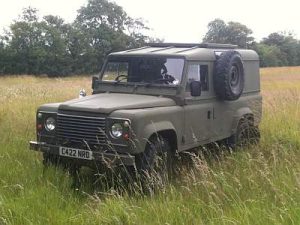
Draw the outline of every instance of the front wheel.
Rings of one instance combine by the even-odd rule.
[[[146,180],[155,182],[160,181],[160,183],[165,184],[168,180],[173,171],[173,159],[174,159],[172,150],[169,141],[159,135],[155,135],[149,139],[144,152],[136,156],[136,167],[137,171],[143,180],[144,182],[146,178]]]

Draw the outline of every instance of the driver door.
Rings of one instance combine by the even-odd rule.
[[[187,79],[185,103],[184,107],[185,117],[185,133],[184,137],[185,141],[185,145],[189,147],[187,148],[198,146],[203,143],[209,142],[209,140],[211,137],[211,126],[213,119],[213,103],[209,99],[211,98],[209,86],[209,68],[208,64],[203,63],[199,63],[193,62],[188,65],[187,75]],[[191,81],[201,81],[201,95],[194,97],[190,95],[190,85]]]

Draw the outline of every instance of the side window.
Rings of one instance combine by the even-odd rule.
[[[201,90],[203,91],[207,91],[209,90],[208,77],[208,65],[191,64],[188,68],[188,79],[187,84],[186,91],[190,91],[190,83],[193,81],[200,81],[201,83]]]
[[[200,65],[200,74],[201,90],[203,91],[207,91],[209,90],[208,79],[208,65]]]

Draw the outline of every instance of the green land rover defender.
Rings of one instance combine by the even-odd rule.
[[[30,149],[43,152],[44,162],[55,162],[68,163],[79,168],[83,166],[94,168],[98,165],[121,166],[132,166],[138,171],[152,171],[157,165],[157,159],[163,159],[165,165],[171,164],[172,157],[175,153],[184,151],[211,143],[220,141],[233,148],[238,145],[258,141],[259,137],[258,126],[261,120],[262,102],[260,91],[259,58],[253,50],[240,49],[233,45],[221,44],[211,44],[153,43],[143,47],[109,54],[99,75],[92,78],[92,95],[60,103],[52,103],[43,105],[38,108],[36,116],[37,126],[37,141],[30,141]],[[158,157],[162,155],[167,157]]]

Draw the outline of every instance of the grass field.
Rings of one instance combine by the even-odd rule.
[[[78,77],[58,79],[38,78],[28,76],[0,77],[0,224],[188,224],[300,224],[300,67],[262,69],[263,119],[260,127],[262,136],[260,145],[229,154],[221,155],[215,160],[195,158],[194,168],[188,169],[182,168],[183,173],[178,180],[159,193],[151,196],[133,195],[125,192],[120,193],[112,188],[100,188],[99,184],[88,181],[84,182],[82,188],[75,190],[70,187],[72,182],[67,173],[55,168],[43,169],[41,154],[28,151],[28,140],[35,140],[35,114],[37,106],[44,103],[62,101],[77,97],[80,87],[90,91],[90,77]]]

